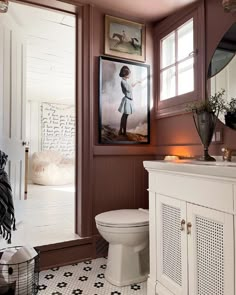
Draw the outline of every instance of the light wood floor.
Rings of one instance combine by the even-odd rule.
[[[80,237],[74,233],[74,211],[75,197],[74,186],[70,185],[64,186],[46,186],[32,185],[32,184],[28,186],[28,199],[25,201],[15,201],[15,207],[17,223],[17,231],[13,232],[12,237],[12,242],[11,246],[29,245],[34,246],[46,245],[64,241],[74,240]],[[0,236],[0,249],[9,246]]]

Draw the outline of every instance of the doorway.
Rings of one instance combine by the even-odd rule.
[[[15,58],[16,67],[19,68],[17,57],[19,55],[21,65],[19,74],[22,78],[15,77],[15,85],[13,78],[9,83],[11,93],[20,82],[20,93],[21,101],[16,103],[20,106],[21,120],[20,125],[23,129],[19,132],[21,139],[21,148],[23,155],[18,173],[14,173],[10,165],[8,170],[12,183],[18,230],[13,232],[12,245],[30,244],[36,246],[55,243],[80,238],[74,233],[75,191],[75,68],[76,19],[75,15],[60,12],[11,2],[6,17],[6,26],[10,26],[10,50],[12,56],[15,46],[21,48],[21,52],[16,50]],[[10,118],[14,117],[12,97],[8,109]],[[14,35],[21,36],[19,45],[14,39]],[[10,57],[10,64],[14,63],[13,57]],[[0,246],[5,242],[0,239]],[[5,27],[2,31],[5,37]],[[15,75],[12,70],[11,78]],[[14,113],[17,114],[17,107]]]

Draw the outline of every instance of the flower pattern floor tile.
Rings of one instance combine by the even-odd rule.
[[[53,268],[45,271],[41,271],[39,275],[39,290],[38,295],[76,295],[80,294],[85,295],[146,295],[147,291],[146,282],[131,285],[123,287],[117,287],[109,283],[105,280],[104,273],[106,268],[107,258],[99,258],[97,259],[83,262],[71,265],[58,268]]]

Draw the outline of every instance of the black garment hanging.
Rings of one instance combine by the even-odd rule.
[[[8,240],[8,243],[11,243],[11,231],[13,226],[13,230],[15,230],[15,222],[14,207],[13,202],[12,191],[9,179],[7,174],[4,170],[7,162],[8,157],[4,152],[0,151],[0,235],[2,235],[4,239]]]

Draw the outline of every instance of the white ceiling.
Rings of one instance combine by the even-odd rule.
[[[28,100],[57,101],[62,103],[70,101],[74,102],[75,96],[75,17],[71,15],[24,5],[11,2],[9,6],[9,13],[22,30],[23,34],[26,38],[27,46],[27,76],[26,80],[27,88],[26,94]]]

